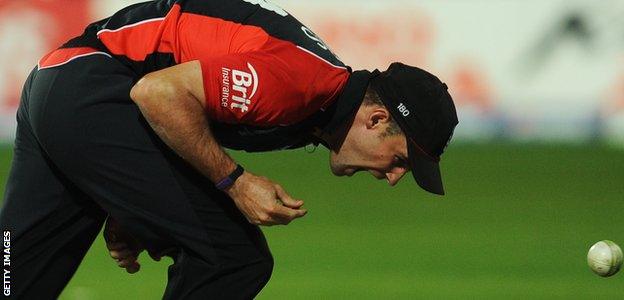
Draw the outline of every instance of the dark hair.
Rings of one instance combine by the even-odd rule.
[[[372,106],[372,105],[385,107],[385,106],[377,92],[369,86],[366,91],[363,101],[363,104],[367,106]],[[390,136],[394,136],[402,133],[402,131],[398,125],[391,116],[389,116],[390,120],[389,124],[385,132],[380,135],[383,138]]]

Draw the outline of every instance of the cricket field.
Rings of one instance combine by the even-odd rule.
[[[596,241],[610,239],[624,247],[624,151],[605,146],[518,144],[457,144],[450,147],[443,159],[443,172],[447,193],[445,197],[429,195],[417,188],[410,177],[393,189],[364,173],[350,178],[335,178],[329,171],[326,150],[319,149],[311,154],[301,150],[257,154],[233,153],[242,165],[254,173],[264,175],[280,183],[294,196],[306,201],[309,215],[288,225],[264,228],[275,259],[273,277],[257,299],[624,299],[624,271],[610,278],[600,278],[589,270],[586,261],[587,250]],[[146,253],[141,256],[142,270],[134,275],[127,274],[110,259],[100,235],[60,299],[159,299],[164,289],[169,259],[152,263]],[[0,192],[3,192],[10,164],[11,147],[0,147]]]

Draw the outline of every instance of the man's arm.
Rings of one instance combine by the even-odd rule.
[[[150,125],[164,142],[183,158],[190,163],[213,182],[217,182],[226,177],[236,168],[236,164],[215,140],[210,130],[208,121],[204,110],[206,96],[204,92],[201,66],[199,61],[191,61],[148,74],[144,77],[132,88],[130,96],[138,106]],[[257,176],[245,171],[232,186],[226,191],[241,211],[252,224],[263,225],[286,224],[295,219],[305,215],[306,210],[301,208],[303,201],[293,199],[279,186],[266,178]]]

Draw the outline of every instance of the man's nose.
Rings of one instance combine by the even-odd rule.
[[[386,173],[386,178],[389,185],[392,186],[396,185],[399,181],[405,174],[407,171],[406,169],[402,168],[398,169],[396,169],[390,172]]]

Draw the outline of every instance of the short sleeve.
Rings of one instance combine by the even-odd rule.
[[[261,49],[252,52],[231,54],[215,57],[200,59],[206,100],[207,115],[213,120],[225,123],[264,126],[284,126],[296,123],[329,105],[345,84],[349,74],[346,68],[332,65],[290,43],[270,38]]]

